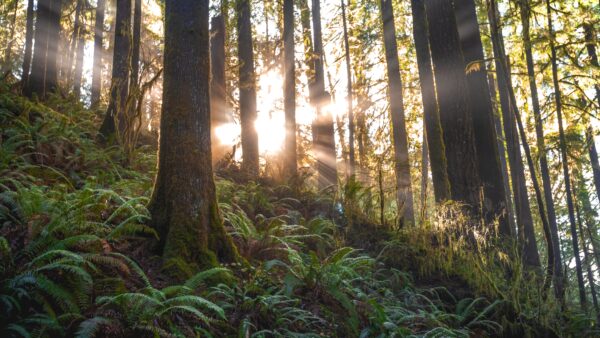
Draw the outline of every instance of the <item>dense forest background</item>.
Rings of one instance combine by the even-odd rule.
[[[589,0],[408,0],[0,0],[0,336],[5,337],[136,337],[145,336],[273,337],[284,336],[390,337],[599,337],[600,219],[600,165],[595,141],[600,128],[600,67],[597,55],[600,3]]]

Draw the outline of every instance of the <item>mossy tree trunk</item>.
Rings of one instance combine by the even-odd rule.
[[[417,58],[419,76],[427,141],[428,152],[432,173],[434,193],[436,201],[440,202],[451,199],[450,186],[448,178],[446,157],[445,156],[445,148],[437,101],[435,95],[435,91],[428,37],[427,19],[426,17],[424,0],[411,0],[411,6],[413,22],[413,33]]]
[[[296,121],[296,95],[295,82],[294,33],[294,0],[284,0],[283,6],[284,24],[283,30],[284,50],[284,58],[283,62],[284,74],[284,100],[285,122],[284,162],[284,168],[285,172],[288,177],[295,177],[297,173],[297,164]]]
[[[408,152],[408,141],[405,118],[402,83],[398,55],[393,9],[391,0],[381,0],[380,5],[381,15],[383,26],[383,36],[385,51],[387,70],[388,86],[388,95],[389,97],[395,160],[396,188],[396,200],[400,225],[410,225],[414,224],[414,211],[410,172],[410,166]]]
[[[116,131],[116,119],[121,118],[125,111],[126,99],[129,93],[129,89],[131,42],[131,24],[132,0],[117,0],[114,41],[114,49],[112,65],[112,72],[111,85],[108,109],[105,114],[104,119],[99,131],[101,140],[108,140],[115,137]]]
[[[425,3],[428,25],[430,46],[437,92],[437,101],[439,105],[440,119],[443,133],[447,163],[447,172],[450,184],[452,200],[464,203],[474,214],[478,214],[480,207],[480,190],[481,184],[478,172],[474,133],[469,104],[469,93],[464,68],[464,60],[461,50],[457,26],[451,0],[426,0]]]
[[[254,61],[251,18],[251,9],[250,0],[237,0],[238,53],[239,65],[239,97],[241,128],[242,161],[242,169],[250,179],[254,179],[258,177],[259,171],[259,156],[258,135],[255,126],[255,122],[257,117],[256,98],[256,78]]]
[[[475,140],[479,174],[483,188],[483,211],[486,222],[490,224],[497,220],[500,235],[513,238],[514,234],[510,227],[506,215],[506,199],[501,168],[496,143],[496,134],[494,126],[492,104],[487,79],[486,69],[484,65],[484,56],[475,4],[474,0],[454,0],[457,21],[461,47],[464,57],[467,82],[470,98],[470,108]]]
[[[104,20],[105,14],[105,6],[106,0],[98,0],[95,13],[94,38],[94,45],[93,64],[91,94],[91,107],[95,109],[99,105],[102,85],[102,68],[103,46]]]
[[[218,260],[229,262],[237,260],[237,253],[230,238],[226,233],[219,213],[211,163],[209,83],[210,70],[209,59],[208,0],[167,0],[165,10],[165,36],[163,102],[160,129],[160,139],[158,172],[149,208],[152,218],[152,225],[160,235],[160,249],[166,264],[178,264],[182,261],[190,265],[202,268],[217,264]]]

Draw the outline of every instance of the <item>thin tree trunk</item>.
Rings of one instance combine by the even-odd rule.
[[[587,306],[581,261],[579,254],[579,250],[577,234],[574,207],[572,197],[571,185],[568,164],[567,148],[564,130],[562,112],[562,101],[558,77],[557,55],[554,43],[554,34],[552,22],[552,13],[549,0],[546,0],[547,16],[548,28],[550,36],[549,45],[550,43],[552,72],[556,110],[559,129],[559,144],[561,153],[563,173],[571,233],[574,256],[575,256],[577,277],[579,289],[579,294],[581,305],[585,310]]]
[[[590,162],[592,169],[594,185],[596,192],[598,198],[600,199],[600,166],[597,149],[595,142],[593,131],[591,125],[586,129],[586,140],[588,147],[588,153],[590,158]]]
[[[499,29],[497,18],[497,10],[494,2],[488,9],[488,15],[491,25],[491,32],[494,51],[498,85],[504,125],[504,133],[508,155],[517,221],[519,249],[523,263],[529,266],[536,267],[541,267],[536,241],[532,215],[528,196],[521,151],[519,143],[519,134],[523,132],[515,126],[519,121],[518,107],[513,103],[512,85],[509,68],[509,62],[504,51],[503,38]],[[521,137],[521,142],[525,151],[530,171],[536,170],[529,162],[529,146],[524,133]],[[531,174],[534,186],[538,185],[537,181],[533,180],[535,173]],[[541,215],[544,207],[543,202],[539,206]],[[546,220],[545,208],[541,217]]]
[[[33,48],[34,24],[34,0],[28,0],[27,10],[26,25],[25,47],[24,52],[24,58],[22,68],[22,80],[21,82],[24,89],[27,86],[29,78],[29,74],[31,67],[32,52]]]
[[[469,100],[475,140],[479,175],[483,188],[483,206],[484,218],[489,225],[497,221],[500,235],[511,237],[511,229],[506,217],[506,199],[500,162],[497,149],[496,136],[493,118],[493,112],[485,66],[483,64],[485,58],[482,45],[474,0],[454,0],[455,14],[457,18],[459,36],[464,58],[469,96]]]
[[[497,100],[497,93],[493,75],[490,69],[488,82],[489,82],[490,91],[494,113],[494,122],[496,133],[498,150],[504,183],[504,187],[507,205],[507,216],[511,231],[516,238],[516,229],[514,205],[513,206],[512,193],[510,187],[510,180],[508,174],[509,171],[506,157],[505,138],[504,136],[502,122],[499,114]]]
[[[586,135],[588,146],[588,151],[592,168],[595,188],[598,197],[600,200],[600,164],[598,158],[598,154],[594,138],[594,134],[591,125],[586,129]],[[600,69],[600,66],[597,55],[596,50],[593,27],[589,24],[583,24],[586,42],[586,48],[590,58],[590,62],[593,68]],[[600,85],[596,84],[595,83],[596,99],[600,107]]]
[[[116,12],[114,46],[111,86],[109,104],[102,124],[99,133],[100,139],[104,141],[114,137],[117,131],[116,126],[116,119],[122,119],[125,109],[126,99],[129,93],[130,59],[131,46],[130,42],[131,34],[131,0],[117,0],[117,8]]]
[[[337,185],[337,160],[336,156],[333,120],[331,112],[324,108],[331,102],[330,96],[325,90],[325,84],[323,62],[323,50],[320,9],[320,0],[312,0],[313,45],[314,51],[314,68],[315,72],[314,93],[314,102],[317,112],[316,124],[315,151],[317,159],[318,185],[320,189]]]
[[[447,171],[450,184],[452,199],[464,203],[474,215],[478,213],[480,206],[480,181],[478,173],[474,134],[469,107],[469,96],[467,83],[464,70],[464,61],[461,51],[458,33],[451,0],[426,0],[425,4],[429,31],[429,37],[440,115],[440,120],[443,132],[447,164]]]
[[[17,11],[19,7],[19,0],[13,0],[13,10],[12,15],[10,19],[10,32],[8,38],[8,42],[5,51],[4,60],[2,68],[2,72],[3,74],[7,72],[11,71],[12,66],[11,65],[12,51],[14,43],[15,37],[16,23]]]
[[[94,38],[94,49],[91,94],[91,108],[97,108],[100,102],[102,83],[102,58],[104,53],[103,50],[103,35],[104,27],[105,5],[105,0],[98,0],[96,10]]]
[[[216,137],[216,129],[232,121],[227,108],[226,89],[226,74],[225,69],[226,53],[225,49],[226,33],[226,27],[224,17],[220,14],[212,18],[211,24],[210,41],[211,73],[211,124],[212,160],[213,166],[223,159],[230,147]]]
[[[421,159],[422,157],[421,168],[421,177],[420,208],[420,220],[421,224],[424,224],[427,218],[427,200],[428,180],[429,158],[429,152],[425,124],[425,120],[423,120],[423,129],[422,148]]]
[[[395,159],[396,189],[396,200],[400,225],[414,225],[414,211],[408,151],[408,141],[405,118],[402,83],[398,55],[393,9],[391,0],[381,0],[380,5],[383,29],[388,81],[388,92],[392,122],[392,129]]]
[[[181,262],[201,268],[216,266],[218,261],[231,262],[238,260],[237,250],[225,230],[219,212],[211,163],[210,129],[197,127],[210,125],[209,82],[210,72],[208,19],[209,9],[207,0],[167,0],[165,10],[165,38],[163,96],[158,169],[155,186],[149,206],[152,225],[161,236],[160,248],[166,268],[177,269]]]
[[[581,237],[581,242],[583,250],[588,282],[591,293],[593,306],[597,314],[600,314],[600,310],[596,291],[595,282],[591,263],[591,259],[585,239],[585,234],[583,228],[583,224],[581,215],[579,207],[577,203],[575,203],[575,208],[578,226],[579,233]]]
[[[595,262],[596,266],[600,266],[600,247],[598,237],[596,221],[595,219],[596,215],[596,211],[592,207],[590,200],[590,196],[582,177],[578,193],[578,200],[581,204],[585,220],[587,233],[592,245],[592,249],[594,254]]]
[[[142,0],[134,0],[133,30],[132,37],[131,67],[131,78],[130,83],[133,88],[137,88],[139,85],[140,52],[141,33],[142,19]]]
[[[435,91],[428,37],[428,31],[424,0],[411,0],[411,6],[413,22],[413,33],[416,51],[423,108],[424,122],[426,130],[427,141],[429,156],[431,163],[434,193],[437,202],[442,202],[451,198],[450,187],[447,170],[447,163],[445,153],[445,148],[438,107],[435,95]]]
[[[286,133],[285,138],[284,161],[285,174],[289,177],[294,177],[297,175],[296,120],[295,114],[296,106],[295,70],[294,23],[294,0],[284,0],[283,6],[284,20],[283,38],[284,42],[284,99],[285,125]]]
[[[65,79],[67,84],[67,87],[70,86],[73,74],[74,60],[76,56],[78,39],[82,26],[81,21],[83,8],[84,4],[84,0],[76,0],[75,17],[73,29],[71,36],[70,45],[68,49],[67,58],[66,62],[63,61],[60,68],[61,70],[61,77]],[[64,73],[65,68],[67,66],[66,73]]]
[[[241,141],[243,154],[242,159],[243,159],[242,168],[249,178],[254,179],[258,177],[259,171],[259,160],[258,137],[254,124],[257,118],[256,103],[256,77],[254,63],[251,17],[250,0],[239,0],[237,4],[238,18],[237,26],[238,30],[238,47],[240,95],[239,101],[240,107],[241,131]]]
[[[77,39],[77,43],[75,63],[75,69],[73,83],[73,92],[76,99],[79,100],[81,96],[81,92],[83,69],[84,54],[85,40],[85,3],[82,6]]]
[[[548,219],[551,229],[558,229],[556,218],[554,202],[553,198],[549,167],[547,158],[543,124],[541,113],[535,76],[534,63],[532,52],[532,46],[530,38],[529,29],[530,25],[529,20],[530,5],[529,0],[521,0],[520,6],[522,30],[523,39],[526,58],[528,75],[532,105],[535,122],[537,145],[540,161],[540,170],[542,182],[544,190],[544,196],[548,215]],[[559,240],[557,236],[552,240]]]
[[[350,50],[346,14],[346,8],[344,0],[341,0],[342,17],[345,54],[347,86],[347,102],[348,108],[347,112],[348,120],[349,148],[349,170],[348,170],[350,177],[354,177],[355,173],[356,160],[355,159],[355,130],[354,121],[353,100],[352,77],[352,70],[350,58]]]
[[[595,35],[594,30],[592,25],[587,23],[583,24],[586,43],[586,48],[590,57],[590,62],[593,67],[597,69],[600,68],[600,66],[597,55],[596,51],[595,42]],[[597,102],[600,107],[600,86],[597,82],[595,85],[596,97]]]

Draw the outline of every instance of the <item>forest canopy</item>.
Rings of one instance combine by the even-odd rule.
[[[600,3],[587,0],[27,0],[0,0],[0,337],[196,337],[314,337],[600,337],[599,281],[600,277],[600,165],[596,143],[600,129],[600,67],[597,50],[600,27]]]

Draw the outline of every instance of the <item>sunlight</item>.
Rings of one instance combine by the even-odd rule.
[[[214,129],[215,135],[217,137],[221,144],[231,146],[235,144],[240,135],[240,131],[238,125],[234,123],[229,123],[218,126]]]

